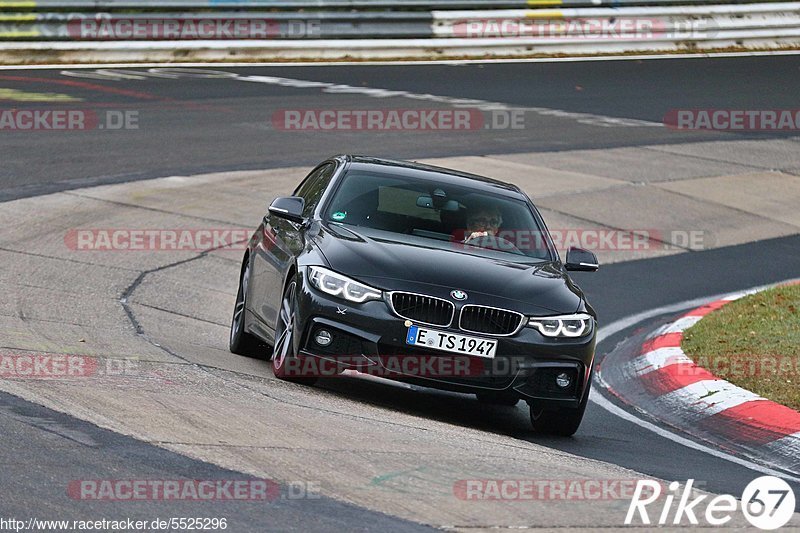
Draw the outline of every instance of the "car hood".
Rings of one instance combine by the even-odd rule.
[[[470,253],[469,248],[448,247],[448,243],[440,243],[430,240],[376,230],[342,225],[325,225],[318,233],[315,242],[332,269],[384,290],[401,290],[424,293],[448,298],[451,290],[457,289],[468,292],[470,303],[482,303],[487,305],[499,298],[515,302],[513,309],[530,314],[571,313],[579,309],[581,302],[580,291],[559,268],[551,262],[529,263],[524,264]]]

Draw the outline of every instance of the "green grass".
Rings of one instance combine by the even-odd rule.
[[[730,303],[711,313],[685,332],[681,348],[693,360],[719,377],[762,396],[800,411],[800,284],[773,288]]]

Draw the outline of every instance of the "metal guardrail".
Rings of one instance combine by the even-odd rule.
[[[713,4],[719,0],[435,0],[431,1],[417,0],[5,0],[0,2],[0,12],[7,11],[17,12],[30,10],[111,12],[125,10],[169,11],[182,10],[302,10],[306,11],[331,9],[380,10],[404,11],[414,9],[423,11],[461,9],[513,9],[547,7],[573,7],[673,5]],[[765,0],[731,0],[725,3],[760,3]]]
[[[426,12],[245,12],[231,11],[188,13],[0,13],[0,40],[77,41],[152,40],[317,39],[374,39],[457,38],[588,37],[594,32],[619,26],[621,21],[650,22],[653,32],[686,40],[707,38],[720,31],[767,30],[774,28],[800,28],[800,2],[759,4],[672,6],[494,10],[438,10]],[[641,37],[621,27],[613,37],[628,39]],[[584,19],[594,21],[596,25],[563,23]]]
[[[656,40],[668,38],[685,41],[711,39],[724,32],[763,31],[800,29],[800,2],[778,4],[630,7],[608,8],[570,8],[555,10],[436,11],[432,12],[434,21],[433,31],[434,37],[468,38],[494,37],[499,38],[545,37],[550,38],[614,38],[624,40]]]
[[[394,10],[380,10],[383,0],[368,2],[371,9],[331,10],[331,6],[364,6],[364,1],[309,0],[95,0],[0,0],[0,42],[0,56],[38,60],[92,61],[100,56],[110,61],[312,59],[498,56],[542,54],[583,54],[707,49],[712,48],[800,48],[800,2],[773,2],[709,5],[700,0],[685,0],[685,6],[633,4],[649,0],[618,0],[612,8],[589,0],[532,0],[528,2],[492,0],[440,0],[426,4],[426,10],[411,9],[416,0],[393,2]],[[287,11],[265,11],[267,7],[301,5],[315,9]],[[522,4],[541,6],[537,8],[487,9],[485,7]],[[134,6],[155,6],[172,11],[123,10]],[[175,11],[179,7],[204,6],[198,11]],[[565,7],[571,5],[592,3],[592,7]],[[452,9],[480,5],[483,9]],[[72,11],[54,10],[70,6]],[[444,5],[450,9],[430,9]]]
[[[439,10],[424,12],[241,12],[235,11],[168,13],[0,13],[0,40],[59,41],[261,40],[401,39],[494,37],[501,38],[545,37],[551,38],[591,37],[602,31],[614,33],[601,38],[642,39],[642,24],[650,23],[651,39],[669,37],[685,40],[713,38],[714,32],[800,28],[800,2],[763,4],[569,8],[498,10]],[[626,27],[624,21],[632,21],[639,25],[635,28]]]
[[[56,13],[0,14],[0,40],[119,40],[120,36],[132,40],[205,39],[356,39],[372,37],[385,38],[424,38],[432,36],[432,16],[430,12],[377,12],[368,16],[363,13],[334,13],[238,12],[188,13],[118,13],[110,14]],[[137,36],[135,29],[137,25],[142,29]],[[171,23],[173,32],[166,31]]]

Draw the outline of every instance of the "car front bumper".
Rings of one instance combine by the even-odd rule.
[[[387,301],[377,300],[356,304],[324,294],[303,283],[298,298],[296,342],[300,358],[312,359],[311,363],[303,366],[303,375],[333,375],[348,369],[434,388],[458,392],[515,395],[525,400],[556,404],[566,407],[577,407],[591,382],[591,370],[594,357],[596,330],[579,339],[547,338],[534,328],[524,327],[512,336],[498,336],[469,333],[453,327],[430,326],[430,329],[498,341],[495,356],[490,359],[416,347],[405,343],[410,321],[395,315]],[[316,334],[321,328],[332,334],[331,343],[323,347],[315,341]],[[565,373],[570,377],[570,386],[558,387],[555,377]]]

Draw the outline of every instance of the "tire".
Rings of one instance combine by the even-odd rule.
[[[246,317],[246,305],[247,289],[249,285],[250,273],[250,266],[248,260],[243,266],[242,273],[240,277],[238,292],[231,322],[229,341],[229,348],[231,352],[240,355],[250,357],[263,357],[269,348],[253,335],[245,331]]]
[[[476,397],[480,403],[489,405],[506,406],[511,407],[516,406],[520,398],[514,395],[489,392],[483,392],[481,393],[476,393]]]
[[[591,387],[590,383],[581,401],[580,405],[576,408],[546,408],[538,406],[535,401],[529,402],[530,408],[530,416],[534,431],[539,433],[567,437],[574,435],[578,429],[582,421],[588,401],[589,391]]]
[[[283,380],[306,385],[312,385],[317,381],[317,377],[305,377],[291,376],[287,374],[287,362],[297,358],[297,354],[294,341],[297,334],[297,324],[296,281],[292,281],[286,287],[279,311],[275,334],[275,341],[272,358],[272,369],[276,378]]]

